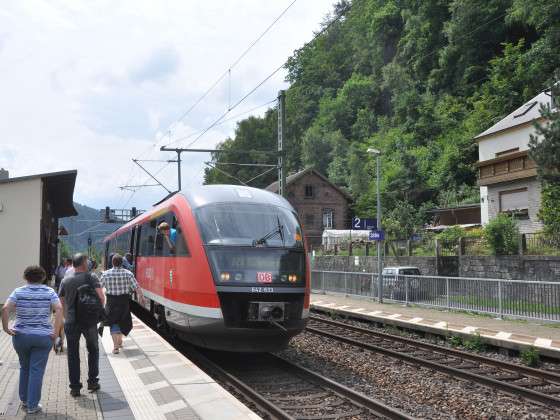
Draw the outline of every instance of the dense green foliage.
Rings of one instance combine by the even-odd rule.
[[[539,176],[542,182],[542,204],[540,212],[540,217],[545,225],[545,232],[555,237],[560,237],[560,112],[548,106],[541,106],[541,114],[545,119],[543,123],[536,123],[536,135],[531,137],[530,146],[531,156],[537,164]],[[553,86],[551,93],[557,102],[560,100],[560,85],[557,84]],[[557,74],[556,80],[560,80],[560,78]]]
[[[72,256],[71,250],[70,249],[68,245],[65,240],[60,240],[60,255],[61,259],[67,258],[71,258]]]
[[[479,201],[474,163],[477,159],[477,149],[474,137],[543,89],[560,65],[560,2],[541,0],[355,0],[351,2],[341,1],[323,24],[328,25],[339,14],[344,15],[313,42],[296,51],[287,63],[289,87],[286,94],[287,137],[286,142],[288,172],[313,165],[354,196],[354,213],[364,216],[375,216],[375,162],[366,153],[368,146],[382,150],[382,187],[384,214],[392,226],[396,221],[405,225],[397,234],[408,235],[424,217],[417,209],[440,205],[444,206]],[[222,145],[232,152],[213,157],[214,162],[251,162],[265,157],[234,154],[236,149],[276,150],[276,110],[270,110],[264,118],[250,118],[240,123],[234,136]],[[257,175],[262,168],[228,167],[228,172],[245,181]],[[237,182],[214,169],[206,171],[206,183]],[[250,184],[261,188],[276,179],[273,171]]]
[[[556,239],[560,238],[560,183],[545,182],[542,187],[542,200],[539,215],[544,225],[544,229],[545,233]]]
[[[484,238],[488,244],[494,255],[513,255],[518,254],[520,233],[515,219],[511,216],[501,213],[491,220],[489,222],[484,228]]]

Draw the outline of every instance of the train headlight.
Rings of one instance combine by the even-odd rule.
[[[222,272],[220,275],[221,282],[222,281],[229,281],[230,279],[230,273],[228,272]]]
[[[243,280],[243,273],[236,273],[234,277],[235,281],[239,281],[238,282]]]
[[[292,283],[298,282],[297,281],[297,275],[295,274],[290,274],[288,277],[288,281]]]
[[[281,282],[287,282],[288,280],[288,276],[284,274],[285,275],[281,275]]]

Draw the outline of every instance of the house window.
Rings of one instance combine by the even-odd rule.
[[[509,213],[513,213],[517,215],[517,216],[526,217],[528,216],[528,201],[529,201],[527,188],[520,188],[522,189],[509,190],[500,192],[499,195],[500,212]]]
[[[314,189],[313,185],[305,185],[305,198],[313,198],[314,196]]]
[[[334,213],[333,209],[323,209],[323,228],[328,229],[332,229],[334,226]]]
[[[306,228],[312,228],[314,225],[314,214],[305,214],[304,220],[304,224]]]
[[[498,157],[509,154],[514,153],[519,151],[519,147],[515,148],[514,148],[499,152],[495,153],[496,157]]]

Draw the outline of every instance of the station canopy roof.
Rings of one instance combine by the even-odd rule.
[[[39,174],[20,177],[16,177],[0,179],[0,186],[3,184],[21,182],[30,180],[41,179],[45,185],[46,195],[46,200],[50,203],[54,216],[58,218],[73,216],[78,215],[73,203],[73,195],[77,174],[77,170],[66,171]]]

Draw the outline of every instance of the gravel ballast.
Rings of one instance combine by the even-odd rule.
[[[381,400],[390,406],[401,410],[415,417],[441,419],[527,418],[560,418],[560,411],[537,405],[478,384],[453,378],[448,375],[429,369],[411,365],[399,360],[361,349],[327,338],[305,332],[293,339],[289,348],[279,354],[288,359],[367,395]]]
[[[480,354],[498,360],[514,364],[524,365],[523,361],[512,351],[505,350],[501,352],[496,347],[486,346],[483,352],[472,350],[463,346],[453,346],[448,339],[442,336],[431,335],[427,336],[420,331],[416,332],[413,330],[402,329],[392,326],[385,326],[381,327],[373,322],[369,322],[343,316],[338,316],[332,317],[320,312],[314,312],[312,315],[327,319],[331,319],[374,331],[395,335],[412,339],[417,341],[446,347],[459,349],[459,350],[476,354]],[[550,359],[546,359],[541,361],[537,368],[554,372],[560,374],[560,362]]]

